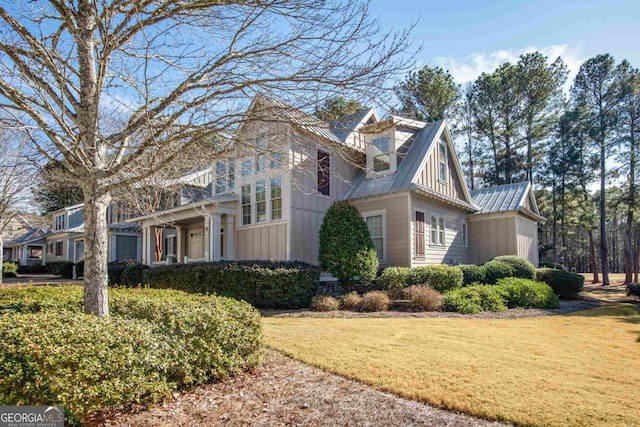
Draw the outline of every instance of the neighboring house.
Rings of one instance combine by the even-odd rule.
[[[319,230],[327,210],[334,201],[347,200],[356,206],[366,221],[377,249],[381,266],[416,266],[438,263],[480,263],[496,255],[520,254],[537,264],[537,223],[542,220],[529,184],[513,184],[514,189],[497,187],[471,193],[467,188],[446,122],[425,123],[396,116],[381,121],[373,109],[364,110],[328,124],[278,101],[261,96],[254,99],[247,116],[254,117],[253,110],[269,111],[268,119],[248,119],[237,133],[235,145],[220,155],[210,169],[183,178],[189,185],[189,195],[168,209],[131,219],[140,223],[142,230],[142,261],[150,265],[174,262],[213,261],[227,259],[250,260],[295,260],[318,264]],[[494,201],[501,197],[505,203]]]
[[[43,237],[46,232],[46,217],[27,213],[16,213],[9,221],[5,227],[3,234],[3,261],[9,261],[18,262],[24,265],[43,264],[43,252],[44,244]]]

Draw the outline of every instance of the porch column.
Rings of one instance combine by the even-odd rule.
[[[220,245],[221,237],[221,214],[216,213],[210,217],[209,224],[209,252],[211,261],[221,261],[221,249]]]
[[[183,249],[182,238],[183,234],[182,229],[180,226],[175,226],[176,232],[176,254],[177,262],[179,263],[183,262],[184,253]]]
[[[150,241],[149,237],[150,231],[150,227],[144,226],[142,229],[142,258],[143,264],[152,265],[152,260],[151,260],[149,251],[150,247]]]
[[[225,228],[226,238],[227,260],[235,260],[235,232],[234,228],[235,222],[235,215],[226,215],[226,224]]]
[[[136,261],[141,262],[139,263],[144,263],[142,259],[143,256],[142,251],[143,246],[144,248],[142,241],[142,237],[143,236],[140,235],[136,236]]]

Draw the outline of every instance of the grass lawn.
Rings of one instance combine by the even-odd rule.
[[[299,318],[264,318],[264,331],[270,346],[300,360],[403,396],[479,416],[528,425],[640,425],[640,307],[632,304],[610,304],[595,309],[578,312],[567,316],[503,320],[432,318],[407,319],[393,318],[327,319]]]

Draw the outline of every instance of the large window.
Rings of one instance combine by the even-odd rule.
[[[438,157],[439,171],[439,180],[447,182],[447,146],[446,141],[440,139],[439,146],[439,153]]]
[[[415,255],[418,257],[423,257],[425,254],[425,214],[417,210],[415,213]]]
[[[463,221],[462,226],[462,246],[464,247],[468,247],[468,225],[467,221]]]
[[[252,159],[248,158],[250,159],[244,159],[241,163],[241,177],[245,177],[250,175],[252,171]]]
[[[330,196],[330,154],[327,152],[321,150],[317,150],[317,193],[323,195]]]
[[[443,217],[432,215],[431,218],[431,245],[446,245],[445,239],[446,233],[445,225],[445,221]]]
[[[266,153],[266,135],[261,135],[258,139],[256,143],[258,155],[256,157],[256,172],[260,172],[265,170],[267,164]]]
[[[391,169],[391,157],[390,142],[388,138],[384,137],[374,139],[372,142],[373,150],[373,172],[382,172],[387,171]]]
[[[274,153],[271,155],[270,168],[274,169],[275,168],[280,168],[282,163],[282,155],[279,153]]]
[[[256,222],[261,223],[266,222],[267,218],[266,211],[266,195],[265,180],[260,181],[256,182]]]
[[[271,201],[271,220],[280,220],[282,217],[282,198],[281,177],[272,178],[270,183]]]
[[[215,172],[216,178],[216,194],[224,193],[226,190],[226,166],[225,162],[221,160],[216,162]]]
[[[228,159],[228,166],[227,170],[228,176],[228,186],[229,190],[233,190],[235,187],[235,159],[236,158],[232,157]]]
[[[242,216],[242,224],[247,225],[251,224],[251,184],[246,184],[242,186],[241,191]]]
[[[50,243],[47,243],[47,254],[53,254],[53,248],[54,246],[52,242],[48,242]]]
[[[177,239],[176,235],[171,235],[164,238],[164,253],[166,257],[176,256],[177,254]]]
[[[63,254],[63,243],[62,241],[59,241],[55,242],[55,256],[57,257],[61,257]]]
[[[54,226],[54,230],[57,231],[65,229],[65,215],[63,214],[61,215],[57,215],[55,218]]]
[[[375,214],[371,215],[365,216],[365,220],[367,225],[376,249],[378,259],[384,259],[384,219],[382,214]]]

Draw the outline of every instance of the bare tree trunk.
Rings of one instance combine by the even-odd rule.
[[[159,227],[155,227],[155,253],[154,258],[156,262],[157,262],[161,261],[162,257],[162,237],[163,229]]]
[[[600,249],[601,260],[602,276],[603,277],[602,284],[603,286],[610,285],[608,273],[609,269],[608,262],[608,247],[606,237],[606,207],[605,200],[606,190],[605,186],[606,178],[605,174],[606,170],[605,158],[606,154],[605,136],[601,134],[600,148],[601,146],[600,159],[600,169],[601,173],[600,180]]]
[[[92,187],[85,188],[84,209],[85,242],[84,293],[84,307],[85,313],[95,315],[99,317],[105,317],[109,315],[107,298],[108,276],[108,233],[106,213],[112,197],[109,193],[101,193]]]
[[[598,274],[597,261],[596,257],[594,240],[593,235],[593,231],[590,229],[587,230],[590,251],[590,257],[591,271],[593,275],[593,279],[592,283],[598,283],[600,282]]]
[[[2,267],[4,261],[3,244],[2,231],[0,227],[0,284],[1,286],[3,282]],[[1,217],[0,219],[0,225],[2,224]]]
[[[637,283],[639,282],[640,259],[640,228],[639,226],[636,230],[635,255],[634,278],[634,282]]]
[[[634,267],[633,240],[632,236],[633,218],[633,212],[630,208],[627,213],[626,225],[625,229],[624,238],[624,257],[625,259],[624,264],[625,278],[624,283],[631,283],[633,278]]]
[[[558,264],[557,241],[557,208],[556,189],[554,184],[552,190],[552,203],[553,213],[552,234],[553,256],[553,260],[554,264]]]

